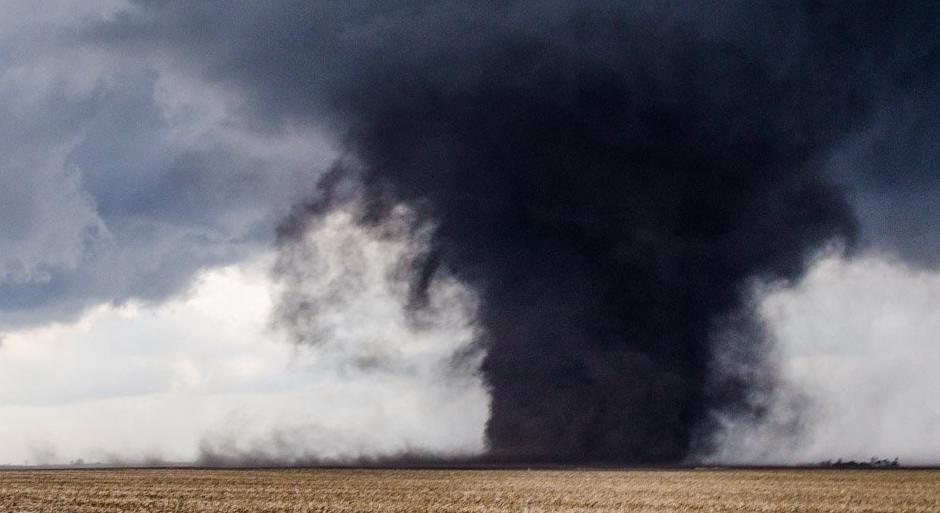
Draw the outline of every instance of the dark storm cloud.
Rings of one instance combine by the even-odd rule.
[[[835,178],[850,184],[849,194],[867,230],[863,234],[867,242],[881,249],[897,253],[909,262],[935,268],[940,261],[940,183],[940,104],[940,96],[933,91],[909,94],[878,108],[870,124],[849,138],[835,150],[830,167]]]
[[[487,57],[507,45],[548,40],[597,60],[642,58],[655,67],[669,62],[679,71],[683,51],[669,52],[641,32],[659,33],[661,38],[701,38],[722,49],[691,65],[721,67],[737,52],[740,66],[752,66],[777,79],[773,90],[755,90],[748,76],[717,94],[721,80],[709,92],[719,108],[750,113],[748,124],[768,123],[781,131],[797,131],[824,140],[834,128],[843,142],[833,150],[840,164],[849,161],[849,177],[837,172],[835,182],[856,190],[865,239],[923,261],[934,247],[919,208],[910,208],[897,201],[875,199],[883,193],[929,205],[925,198],[940,188],[931,156],[937,100],[934,90],[936,38],[931,32],[934,7],[918,1],[895,5],[876,1],[848,10],[827,2],[801,2],[796,9],[790,2],[590,2],[573,6],[560,2],[435,2],[419,4],[407,1],[306,2],[285,0],[271,3],[143,1],[115,22],[91,31],[91,39],[129,51],[174,56],[174,63],[235,87],[252,99],[245,106],[248,121],[261,129],[292,120],[332,124],[340,134],[352,121],[342,111],[355,101],[365,104],[380,97],[368,94],[374,88],[390,89],[425,80],[446,86],[474,81]],[[592,24],[605,31],[629,31],[636,44],[631,56],[619,55],[602,33],[591,42],[571,31],[591,32]],[[813,116],[780,115],[794,104]],[[886,236],[885,226],[902,226],[901,235]],[[885,168],[899,169],[899,179],[886,179]],[[910,199],[911,186],[931,193]],[[673,71],[663,67],[657,79],[665,81]],[[691,84],[691,72],[684,86],[700,88],[708,84]],[[866,187],[864,177],[881,175]],[[810,118],[817,126],[797,126]],[[663,84],[680,93],[679,84]]]
[[[407,262],[416,299],[440,276],[454,276],[478,294],[484,379],[493,397],[487,437],[494,458],[583,462],[664,462],[685,458],[714,410],[760,408],[747,402],[754,383],[712,372],[712,330],[730,316],[742,316],[743,296],[751,279],[792,279],[801,275],[806,258],[829,240],[856,240],[856,210],[874,190],[879,207],[905,219],[911,215],[885,201],[911,184],[880,165],[839,173],[827,168],[838,150],[884,154],[885,164],[905,162],[917,189],[935,189],[935,172],[904,147],[911,144],[931,156],[931,124],[906,119],[891,109],[906,95],[933,97],[938,65],[937,8],[933,2],[578,2],[287,2],[245,3],[152,1],[91,33],[100,44],[159,50],[180,65],[234,88],[251,99],[244,109],[256,127],[275,130],[284,123],[306,122],[328,126],[344,141],[347,155],[331,178],[359,190],[353,203],[331,195],[312,197],[285,225],[283,244],[333,208],[360,208],[360,224],[372,228],[402,221],[393,208],[404,204],[415,213],[410,229],[431,228],[427,251]],[[878,131],[907,134],[891,151],[876,151],[878,141],[898,142]],[[915,241],[871,236],[896,247],[917,246]],[[755,327],[742,341],[751,348],[762,342]],[[865,229],[880,226],[864,213]]]

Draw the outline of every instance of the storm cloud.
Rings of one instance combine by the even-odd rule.
[[[298,343],[329,344],[330,332],[322,332],[322,311],[348,302],[346,291],[368,272],[346,261],[345,278],[323,283],[314,273],[338,248],[308,239],[340,214],[378,242],[403,241],[409,249],[386,277],[404,288],[398,297],[418,333],[434,320],[440,292],[461,287],[473,308],[474,344],[454,365],[481,353],[480,373],[492,399],[486,433],[489,455],[496,460],[611,463],[675,462],[708,450],[719,418],[759,418],[774,409],[766,403],[777,378],[766,361],[768,338],[752,303],[753,284],[797,281],[817,252],[836,243],[856,252],[877,248],[923,266],[935,266],[936,114],[940,8],[929,2],[721,2],[391,1],[230,3],[141,0],[89,16],[50,37],[76,45],[101,62],[77,84],[42,78],[49,90],[27,91],[51,120],[25,113],[24,123],[60,143],[55,154],[12,142],[9,167],[48,169],[33,176],[56,189],[34,187],[1,239],[11,257],[4,266],[3,314],[14,322],[99,301],[165,298],[185,288],[195,270],[240,258],[274,241],[282,257],[276,270],[285,286],[280,321]],[[32,52],[8,41],[3,47],[37,77],[47,75]],[[27,105],[26,91],[0,91],[15,98],[10,105]],[[730,325],[741,337],[715,336]]]

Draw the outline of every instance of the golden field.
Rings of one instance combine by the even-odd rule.
[[[84,513],[97,512],[227,512],[231,513],[292,512],[638,512],[940,512],[940,470],[628,470],[343,470],[321,469],[253,470],[156,469],[152,470],[61,470],[0,472],[0,512]]]

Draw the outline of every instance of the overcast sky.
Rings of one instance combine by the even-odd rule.
[[[388,280],[407,244],[370,239],[339,211],[308,233],[295,251],[320,251],[328,255],[314,272],[287,276],[313,292],[356,271],[348,296],[327,303],[311,331],[318,343],[297,345],[272,319],[287,284],[274,278],[276,226],[309,193],[340,152],[332,118],[314,115],[322,98],[280,78],[284,66],[296,65],[298,74],[327,74],[327,62],[261,62],[277,43],[268,33],[295,28],[290,2],[243,4],[234,15],[210,1],[191,12],[180,3],[118,0],[53,0],[45,2],[6,0],[0,24],[0,464],[106,461],[189,460],[215,453],[285,461],[387,455],[413,450],[463,454],[481,453],[490,399],[476,370],[479,354],[456,366],[475,336],[473,293],[454,281],[436,285],[436,320],[418,329],[400,305],[401,292]],[[937,95],[914,95],[884,106],[865,128],[845,139],[824,163],[837,178],[851,169],[897,168],[895,183],[856,182],[846,187],[863,223],[862,244],[854,252],[822,252],[805,276],[792,282],[755,284],[754,303],[772,337],[768,355],[779,375],[768,418],[755,422],[725,417],[715,461],[800,463],[839,458],[899,457],[909,463],[940,463],[940,305],[940,274],[936,268],[940,237],[940,188],[919,169],[939,171],[940,102]],[[344,21],[324,8],[322,26]]]

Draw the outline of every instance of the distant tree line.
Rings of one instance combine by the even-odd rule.
[[[883,459],[879,459],[873,456],[869,461],[865,462],[853,461],[855,460],[844,461],[840,458],[834,462],[830,459],[819,463],[819,466],[837,468],[896,468],[900,466],[898,458],[896,456],[893,460]]]

